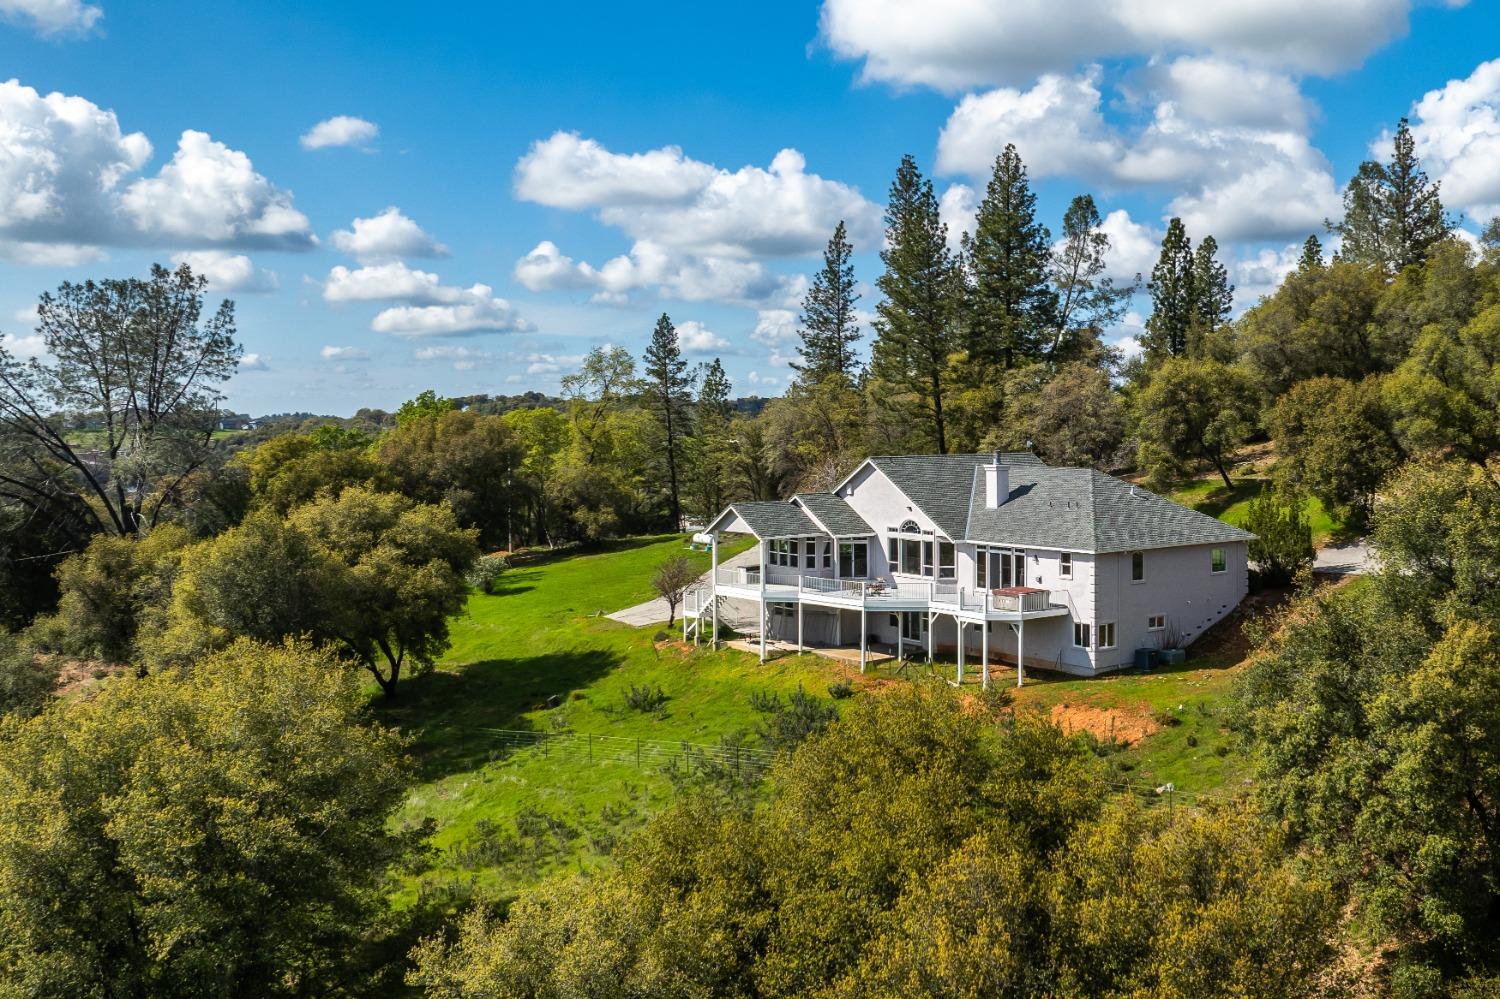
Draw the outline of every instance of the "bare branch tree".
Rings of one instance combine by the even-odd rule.
[[[696,582],[700,574],[693,561],[684,556],[676,556],[662,563],[658,568],[651,583],[658,594],[667,601],[669,608],[667,627],[671,628],[675,620],[676,611],[686,591]]]

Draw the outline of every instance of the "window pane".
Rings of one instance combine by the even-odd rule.
[[[1225,571],[1227,566],[1225,555],[1225,550],[1221,548],[1216,548],[1211,550],[1211,557],[1212,571],[1217,573]]]
[[[890,570],[894,572],[899,570],[899,540],[893,537],[888,539],[888,560],[890,564]]]
[[[1062,553],[1060,557],[1060,576],[1063,578],[1071,578],[1072,572],[1072,557],[1070,553]]]
[[[1131,556],[1131,575],[1132,581],[1142,581],[1144,578],[1144,557],[1142,552],[1134,552]]]
[[[975,555],[975,565],[976,587],[981,590],[987,588],[987,576],[988,552],[983,549],[977,549]]]
[[[862,578],[868,576],[868,569],[867,554],[868,550],[866,542],[861,541],[854,546],[854,576]]]
[[[909,574],[919,574],[921,570],[921,542],[913,539],[902,540],[901,565],[901,572]]]

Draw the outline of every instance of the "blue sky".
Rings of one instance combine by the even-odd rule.
[[[862,282],[875,280],[882,198],[899,157],[910,151],[936,181],[955,232],[967,220],[995,151],[1012,140],[1031,167],[1044,219],[1054,227],[1073,193],[1094,192],[1117,245],[1112,266],[1122,277],[1149,267],[1165,217],[1182,214],[1193,236],[1217,235],[1245,306],[1271,286],[1324,216],[1336,214],[1343,182],[1400,115],[1411,114],[1425,162],[1471,230],[1500,209],[1500,60],[1500,15],[1494,4],[1368,0],[1066,0],[762,3],[748,16],[732,5],[195,4],[65,0],[0,0],[0,162],[0,328],[17,354],[38,351],[28,313],[38,294],[67,279],[142,273],[152,260],[198,263],[237,304],[248,364],[230,385],[230,405],[253,412],[393,407],[427,386],[446,393],[548,391],[591,345],[616,342],[639,352],[661,310],[672,314],[695,361],[721,354],[740,394],[777,394],[785,387],[802,284],[837,220],[849,221]],[[1113,334],[1129,344],[1138,314]]]

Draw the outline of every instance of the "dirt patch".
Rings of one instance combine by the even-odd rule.
[[[1048,713],[1049,719],[1068,734],[1085,731],[1101,741],[1113,741],[1133,747],[1143,739],[1160,731],[1161,726],[1153,718],[1148,707],[1102,708],[1084,704],[1055,704]]]
[[[79,693],[97,685],[102,680],[130,669],[128,665],[117,664],[111,665],[96,661],[67,659],[57,663],[58,672],[54,692],[57,697],[68,697]]]

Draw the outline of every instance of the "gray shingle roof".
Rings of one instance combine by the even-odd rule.
[[[976,466],[993,461],[995,454],[880,456],[868,459],[882,472],[952,540],[964,539]],[[1016,467],[1046,467],[1033,453],[1000,453],[1001,462],[1012,467],[1012,480],[1016,477]]]
[[[871,459],[950,538],[987,543],[1104,553],[1182,545],[1251,540],[1253,535],[1126,482],[1086,468],[1049,467],[1032,456],[1001,455],[1001,462],[1009,466],[1009,497],[997,509],[987,509],[979,467],[992,461],[992,455],[945,455]]]
[[[732,504],[728,509],[738,515],[759,539],[807,536],[817,536],[825,534],[807,515],[800,507],[784,501],[752,501]]]
[[[827,492],[795,494],[794,500],[802,505],[815,521],[823,526],[827,532],[837,537],[855,537],[872,535],[876,533],[866,521],[842,498]]]

